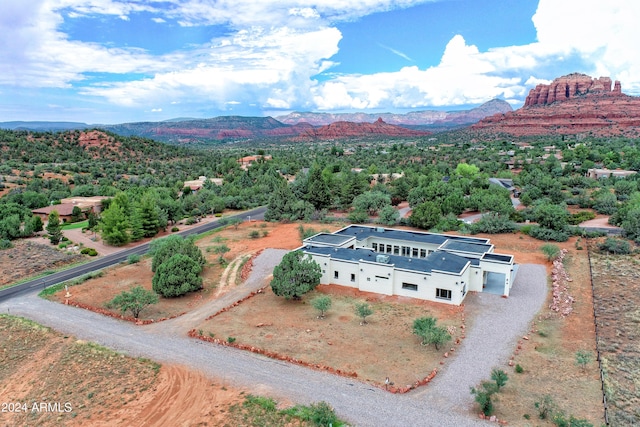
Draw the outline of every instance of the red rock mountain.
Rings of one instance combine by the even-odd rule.
[[[612,136],[616,135],[635,136],[640,135],[640,97],[634,97],[623,94],[620,82],[616,81],[613,86],[610,77],[593,78],[583,74],[575,73],[555,79],[550,85],[539,85],[530,91],[523,107],[514,111],[485,118],[470,128],[482,134],[498,134],[503,133],[516,136],[533,135],[572,134],[589,133],[596,136]]]
[[[431,132],[413,130],[398,126],[388,124],[381,119],[383,118],[379,118],[373,123],[358,123],[343,121],[339,121],[328,125],[307,129],[301,133],[298,139],[332,139],[356,137],[361,137],[378,136],[382,135],[392,137],[400,137],[423,136],[431,134]]]

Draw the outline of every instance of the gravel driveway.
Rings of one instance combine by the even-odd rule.
[[[359,426],[432,426],[445,427],[486,426],[487,424],[468,414],[473,402],[468,388],[489,376],[492,367],[505,365],[517,339],[527,331],[528,324],[544,302],[547,290],[545,268],[537,265],[521,265],[509,299],[504,299],[496,295],[484,294],[471,295],[466,299],[467,323],[473,325],[456,354],[431,385],[405,395],[393,395],[360,382],[282,362],[232,348],[218,346],[169,333],[173,328],[142,328],[88,311],[43,300],[32,294],[0,303],[0,312],[27,317],[65,333],[72,334],[81,339],[92,341],[136,357],[147,357],[161,362],[187,366],[228,383],[252,389],[254,393],[267,394],[301,403],[310,403],[323,400],[329,402],[340,416]],[[265,250],[254,262],[252,284],[247,289],[262,281],[284,253]]]

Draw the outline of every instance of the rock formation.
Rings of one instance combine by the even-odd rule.
[[[621,135],[633,137],[640,135],[640,98],[622,94],[620,82],[616,81],[613,86],[610,78],[606,77],[595,79],[585,75],[575,73],[555,79],[550,85],[539,85],[530,91],[523,107],[515,111],[491,116],[484,119],[472,126],[471,130],[483,134],[507,134],[515,136],[588,133],[595,136],[610,136]]]
[[[373,123],[358,123],[342,121],[336,122],[329,125],[308,129],[300,134],[299,139],[333,139],[359,137],[383,136],[396,137],[403,137],[422,136],[432,134],[428,132],[413,130],[398,126],[388,124],[381,119],[383,118],[379,118]]]
[[[595,79],[587,75],[578,73],[571,74],[557,78],[550,85],[541,84],[532,89],[526,99],[524,105],[526,107],[538,105],[546,105],[571,99],[578,97],[593,95],[622,95],[620,81],[615,81],[614,90],[611,89],[612,82],[609,77],[602,77]]]

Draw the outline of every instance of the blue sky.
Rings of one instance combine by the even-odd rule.
[[[574,71],[621,80],[624,93],[640,95],[640,52],[634,44],[640,39],[640,28],[635,21],[640,14],[640,2],[634,0],[372,0],[23,0],[0,2],[0,121],[23,120],[79,121],[94,124],[227,115],[280,116],[292,111],[366,111],[370,112],[468,108],[499,97],[519,108],[531,87]]]

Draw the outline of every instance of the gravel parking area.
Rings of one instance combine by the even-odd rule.
[[[358,426],[411,425],[446,427],[487,426],[484,422],[468,415],[473,401],[468,388],[489,377],[491,368],[506,364],[518,338],[526,332],[528,325],[545,300],[547,289],[545,268],[537,265],[521,265],[510,298],[504,299],[495,295],[484,294],[470,295],[466,301],[467,323],[473,325],[453,359],[429,386],[405,395],[393,395],[357,381],[307,369],[232,348],[217,346],[167,333],[163,328],[148,329],[101,316],[95,313],[43,300],[33,294],[0,303],[0,312],[27,317],[65,333],[72,334],[81,339],[90,340],[137,357],[143,356],[165,363],[172,363],[191,367],[228,383],[248,387],[260,394],[268,394],[302,403],[309,403],[323,400],[329,402],[340,416]],[[247,290],[264,279],[284,253],[265,251],[254,262],[254,269]]]

